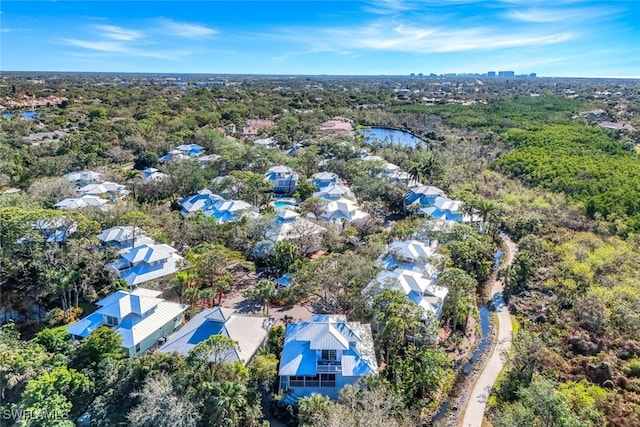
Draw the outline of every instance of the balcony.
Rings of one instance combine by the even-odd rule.
[[[317,366],[316,371],[318,373],[338,373],[342,372],[341,362],[335,361],[324,361],[322,360],[317,362]]]

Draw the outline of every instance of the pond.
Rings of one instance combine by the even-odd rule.
[[[3,113],[2,116],[4,118],[13,118],[14,116],[14,114],[13,113],[5,112],[7,113]]]
[[[393,144],[397,144],[406,147],[414,147],[421,143],[426,146],[426,142],[415,136],[407,132],[400,130],[377,127],[372,127],[370,128],[362,129],[361,132],[364,137],[365,143],[370,144],[380,143]]]
[[[30,120],[35,118],[36,114],[36,112],[32,111],[25,111],[27,112],[23,112],[22,115],[25,119],[29,119]]]

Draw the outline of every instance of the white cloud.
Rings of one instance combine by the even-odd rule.
[[[170,60],[180,59],[185,57],[191,55],[190,51],[182,49],[143,49],[127,46],[120,42],[106,41],[90,41],[66,38],[58,40],[63,44],[70,46],[83,48],[97,53],[130,57],[140,57]]]
[[[91,50],[95,50],[105,52],[122,52],[126,50],[123,44],[119,42],[109,41],[92,41],[73,39],[64,38],[59,40],[64,44],[71,46],[79,47]]]
[[[116,40],[127,41],[132,41],[138,39],[144,35],[139,31],[127,29],[121,27],[110,25],[93,25],[92,27],[96,30],[100,32],[102,37]]]
[[[197,39],[209,37],[218,33],[218,31],[199,24],[177,22],[166,18],[160,18],[160,22],[162,26],[162,31],[168,34],[180,37],[195,39]]]
[[[570,31],[554,31],[510,30],[488,27],[451,28],[447,27],[429,27],[382,21],[356,28],[307,28],[294,31],[289,29],[278,34],[272,32],[261,37],[275,37],[284,41],[302,43],[308,45],[308,49],[318,52],[332,52],[368,50],[422,54],[452,52],[458,52],[547,45],[561,43],[575,38],[576,34]]]
[[[550,8],[545,9],[537,8],[531,8],[524,10],[512,10],[505,13],[504,16],[509,19],[516,21],[535,23],[570,22],[590,20],[596,18],[600,18],[619,12],[614,8],[592,7],[590,8],[556,9]]]

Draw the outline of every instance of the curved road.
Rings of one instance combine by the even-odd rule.
[[[504,284],[494,274],[491,292],[498,319],[498,325],[497,342],[489,359],[473,387],[463,413],[461,427],[481,427],[488,397],[495,382],[505,363],[504,354],[510,350],[512,341],[512,327],[511,318],[503,297]],[[513,261],[517,248],[516,244],[505,234],[501,235],[505,253],[505,265],[510,265]]]

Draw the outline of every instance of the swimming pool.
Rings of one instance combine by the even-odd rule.
[[[278,209],[294,206],[294,203],[287,201],[277,201],[273,203],[273,205],[276,210]]]

